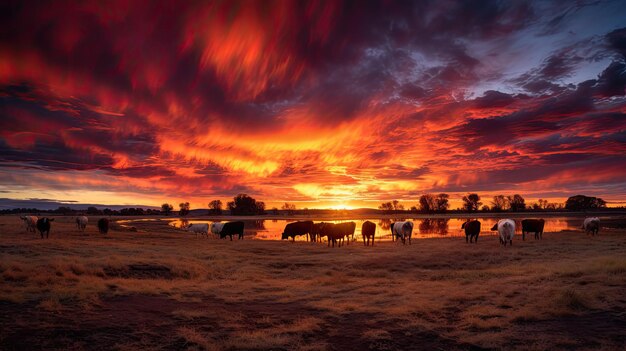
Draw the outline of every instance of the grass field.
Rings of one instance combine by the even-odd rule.
[[[56,217],[48,240],[26,231],[18,217],[0,216],[0,349],[121,349],[195,349],[218,350],[241,349],[310,350],[507,349],[591,349],[624,350],[626,340],[626,229],[603,230],[596,238],[577,232],[545,233],[543,241],[515,238],[513,247],[502,248],[495,237],[482,237],[477,244],[468,244],[460,237],[414,240],[410,247],[388,242],[365,248],[359,241],[337,250],[318,243],[250,240],[232,241],[196,237],[156,221],[135,224],[137,232],[116,225],[106,236],[98,234],[92,219],[85,234],[77,232],[72,217]]]

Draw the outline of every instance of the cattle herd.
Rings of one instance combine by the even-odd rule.
[[[341,246],[354,240],[356,223],[351,221],[339,223],[304,221],[296,221],[286,225],[281,236],[283,240],[291,238],[293,242],[297,236],[306,236],[307,241],[320,242],[326,237],[329,247]],[[232,242],[234,234],[239,240],[243,239],[244,231],[244,222],[240,221],[222,222],[190,224],[183,228],[187,231],[203,235],[208,237],[209,232],[222,238],[229,237]],[[27,232],[34,232],[39,231],[41,238],[48,238],[54,218],[30,216],[21,216]],[[503,246],[512,245],[516,229],[516,222],[511,219],[501,219],[490,229],[498,233],[499,241]],[[414,224],[410,221],[399,221],[390,224],[391,237],[393,241],[411,244],[411,240]],[[521,221],[522,227],[522,239],[525,240],[526,233],[533,233],[535,239],[542,239],[545,223],[544,219],[525,219]],[[481,222],[477,220],[468,220],[462,224],[461,230],[465,230],[466,242],[471,243],[477,243],[481,228]],[[366,221],[362,225],[361,230],[364,246],[374,245],[376,231],[376,224],[370,221]],[[598,234],[600,227],[600,221],[598,217],[590,217],[583,220],[582,228],[586,234],[594,236]],[[87,216],[78,216],[75,220],[78,231],[84,233],[89,220]],[[109,219],[101,218],[96,222],[100,234],[107,234],[109,229]]]

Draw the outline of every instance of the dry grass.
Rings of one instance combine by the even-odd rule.
[[[313,350],[354,348],[377,349],[402,349],[419,339],[426,348],[465,349],[470,346],[529,349],[590,348],[618,349],[623,346],[626,335],[617,325],[626,321],[626,236],[624,230],[605,231],[597,238],[574,232],[545,233],[543,241],[515,241],[513,248],[501,248],[495,238],[486,238],[475,245],[466,244],[463,238],[415,240],[411,247],[386,242],[369,248],[359,243],[338,249],[305,242],[229,241],[194,237],[157,221],[137,224],[138,232],[130,232],[118,226],[106,236],[99,235],[94,226],[88,226],[86,234],[79,233],[67,217],[54,221],[50,240],[42,240],[24,230],[17,217],[0,217],[0,305],[8,312],[0,316],[0,348],[10,348],[26,334],[31,344],[56,349],[89,342],[89,349],[114,345],[119,349],[156,348],[182,348],[212,350],[249,349],[286,349]],[[89,333],[85,334],[73,329],[79,321],[87,321],[80,327]],[[68,340],[58,338],[59,330],[65,330]]]

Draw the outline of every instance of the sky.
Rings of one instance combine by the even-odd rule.
[[[0,197],[14,200],[43,199],[81,203],[154,205],[189,201],[192,208],[203,208],[213,199],[229,200],[243,192],[265,202],[268,208],[290,202],[301,208],[377,207],[381,202],[397,199],[410,208],[423,193],[449,193],[454,209],[466,193],[477,192],[487,204],[491,196],[521,194],[529,202],[542,198],[557,202],[577,194],[603,197],[611,206],[626,205],[626,1],[219,1],[1,1],[0,12]]]

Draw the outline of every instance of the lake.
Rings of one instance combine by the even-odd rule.
[[[402,218],[396,219],[366,219],[352,220],[356,223],[355,240],[362,240],[361,233],[361,227],[364,221],[368,220],[377,224],[376,237],[377,241],[381,240],[386,241],[391,240],[390,225],[393,221],[412,220],[414,224],[413,238],[465,237],[461,227],[467,219],[463,218],[422,218],[418,219]],[[281,240],[281,235],[286,224],[296,221],[287,219],[260,219],[258,220],[243,220],[245,224],[245,237],[250,237],[261,240]],[[582,217],[547,217],[543,232],[558,232],[564,230],[575,230],[580,231],[583,219]],[[496,233],[490,230],[500,218],[477,218],[481,223],[481,235],[495,235]],[[212,221],[191,219],[187,220],[174,219],[168,224],[179,228],[184,225],[198,223],[212,223]],[[516,219],[516,233],[521,234],[521,219]],[[338,223],[350,221],[350,220],[328,220],[324,222]],[[301,241],[307,240],[305,236],[295,238]],[[528,218],[542,218],[529,216]]]

